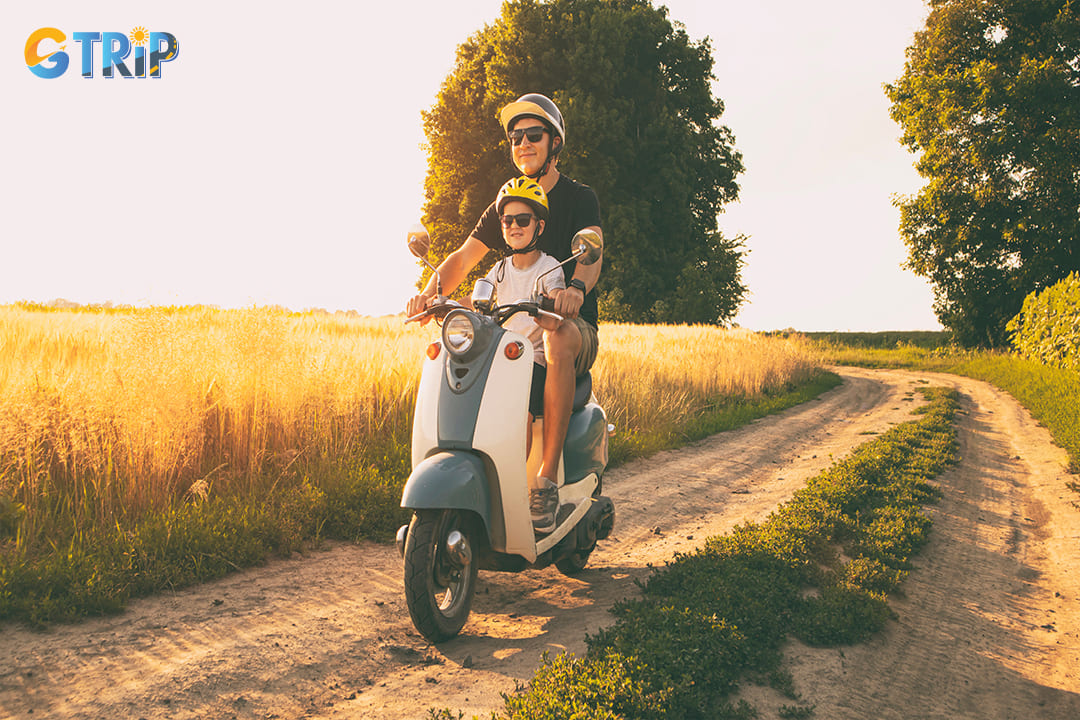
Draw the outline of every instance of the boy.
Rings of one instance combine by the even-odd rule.
[[[495,264],[485,277],[495,285],[498,302],[504,304],[531,299],[537,278],[543,275],[541,293],[547,295],[566,286],[562,271],[547,272],[559,266],[558,260],[538,249],[538,241],[549,215],[546,193],[536,181],[524,176],[508,181],[500,190],[495,202],[505,243],[504,258]],[[525,336],[534,346],[534,362],[527,439],[527,454],[531,449],[532,423],[535,418],[543,415],[546,366],[544,347],[544,330],[557,330],[560,322],[549,318],[533,318],[523,313],[517,313],[503,327]],[[554,530],[558,499],[557,484],[545,477],[538,477],[530,490],[530,508],[534,530],[538,533],[548,533]]]

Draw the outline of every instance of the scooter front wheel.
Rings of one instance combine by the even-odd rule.
[[[477,580],[476,539],[475,526],[468,514],[457,510],[422,510],[414,513],[406,538],[404,554],[404,573],[406,602],[414,625],[423,636],[433,642],[444,641],[458,634],[469,614]]]

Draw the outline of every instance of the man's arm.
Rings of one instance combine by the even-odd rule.
[[[440,264],[438,269],[441,280],[443,293],[448,296],[452,294],[469,273],[482,259],[489,249],[486,245],[474,237],[470,235],[460,247],[452,253]],[[408,301],[407,314],[411,316],[421,312],[436,294],[436,279],[433,274],[423,291]]]
[[[573,278],[582,281],[585,285],[585,294],[575,288],[568,288],[555,294],[555,312],[567,318],[573,318],[577,316],[584,301],[585,295],[593,289],[598,281],[601,269],[603,257],[591,265],[585,265],[580,262],[576,264]],[[603,238],[601,227],[591,226],[585,229],[594,231]]]

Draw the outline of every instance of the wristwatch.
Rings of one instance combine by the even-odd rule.
[[[568,287],[575,288],[581,291],[584,297],[587,293],[586,288],[584,282],[578,278],[574,278],[568,283]]]

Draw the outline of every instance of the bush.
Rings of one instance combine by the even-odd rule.
[[[1076,370],[1080,370],[1080,275],[1074,272],[1054,285],[1040,292],[1030,294],[1024,301],[1021,313],[1012,319],[1007,326],[1013,345],[1021,356],[1052,366]]]

